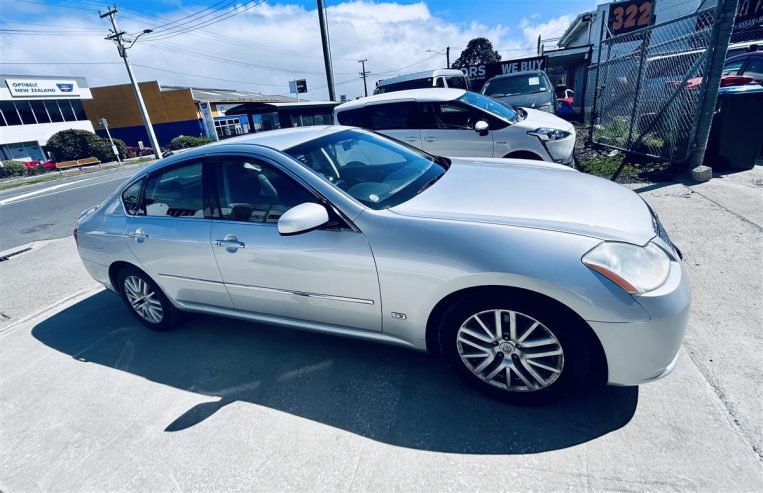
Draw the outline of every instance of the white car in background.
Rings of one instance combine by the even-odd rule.
[[[435,155],[450,157],[483,157],[535,159],[573,166],[575,131],[571,123],[546,112],[523,108],[514,108],[477,93],[457,89],[436,88],[401,91],[371,96],[342,104],[335,108],[335,124],[361,127],[377,131]]]

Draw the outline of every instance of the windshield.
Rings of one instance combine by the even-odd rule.
[[[549,87],[546,77],[541,74],[535,73],[507,77],[495,78],[489,81],[484,91],[484,95],[495,97],[501,97],[534,93],[548,91]]]
[[[483,110],[497,117],[512,123],[517,122],[517,111],[511,106],[507,104],[499,102],[490,98],[474,92],[467,92],[458,99],[466,104]]]
[[[379,135],[359,130],[345,130],[301,144],[285,151],[325,181],[342,190],[363,204],[374,209],[383,209],[395,206],[406,201],[440,178],[445,173],[446,165],[440,159]]]

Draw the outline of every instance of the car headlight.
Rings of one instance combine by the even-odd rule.
[[[631,294],[641,294],[658,288],[666,281],[670,270],[670,258],[661,248],[650,241],[646,246],[641,246],[617,242],[603,242],[591,250],[582,257],[582,262],[590,268],[600,273]]]
[[[537,137],[541,140],[545,141],[549,141],[563,139],[568,137],[572,134],[563,130],[548,128],[539,128],[528,132],[526,134]]]

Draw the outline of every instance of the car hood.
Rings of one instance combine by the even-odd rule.
[[[551,113],[546,112],[529,108],[523,108],[527,113],[526,118],[513,124],[530,130],[545,127],[563,130],[574,134],[574,126],[569,122]]]
[[[546,104],[553,103],[553,93],[547,91],[545,92],[540,92],[528,94],[520,94],[508,96],[494,97],[493,98],[503,103],[516,107],[536,108]]]
[[[651,213],[646,204],[637,194],[620,185],[555,164],[517,159],[460,159],[452,159],[452,166],[436,183],[420,194],[389,210],[401,215],[436,219],[494,224],[551,230],[643,245],[655,236]]]

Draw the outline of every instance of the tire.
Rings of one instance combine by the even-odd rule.
[[[118,285],[123,300],[134,317],[149,329],[156,331],[167,331],[177,324],[179,317],[179,313],[159,287],[146,273],[132,266],[125,266],[118,273]]]
[[[553,306],[535,297],[508,292],[503,296],[472,296],[457,301],[443,314],[439,329],[440,351],[447,363],[466,383],[490,396],[510,403],[525,404],[545,403],[558,399],[580,387],[587,375],[590,358],[580,321],[571,319]],[[500,314],[502,338],[495,338],[496,310]],[[513,317],[515,329],[513,335],[510,328]]]

